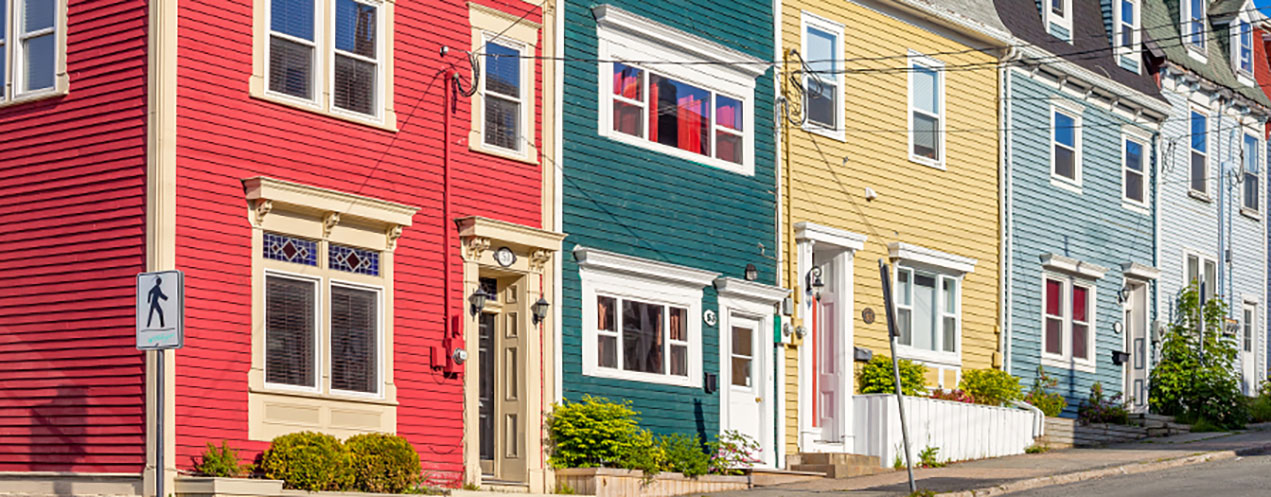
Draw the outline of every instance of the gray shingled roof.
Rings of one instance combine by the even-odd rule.
[[[993,0],[906,0],[910,3],[921,7],[927,10],[966,20],[978,26],[984,34],[1004,40],[1011,33],[1000,20]]]
[[[1231,13],[1242,9],[1245,0],[1219,0],[1210,6],[1210,33],[1206,45],[1207,56],[1204,62],[1189,55],[1182,39],[1179,6],[1178,1],[1154,0],[1145,0],[1142,16],[1142,23],[1145,28],[1144,44],[1150,44],[1153,51],[1159,51],[1168,61],[1216,84],[1232,89],[1240,95],[1267,108],[1271,108],[1271,101],[1259,86],[1247,86],[1237,81],[1228,56],[1228,29],[1223,25],[1214,23],[1215,18],[1232,17]]]

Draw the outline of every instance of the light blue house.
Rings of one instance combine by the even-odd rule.
[[[1005,299],[1002,303],[1006,370],[1031,383],[1040,368],[1059,381],[1059,391],[1068,398],[1070,416],[1098,381],[1108,393],[1125,391],[1141,407],[1148,369],[1149,326],[1157,311],[1152,307],[1159,271],[1156,267],[1156,154],[1160,124],[1170,109],[1143,65],[1137,3],[1107,8],[1097,1],[1018,2],[997,0],[999,16],[1022,46],[1003,72],[1004,151],[1003,170],[1003,238]]]
[[[1266,330],[1267,263],[1266,238],[1264,125],[1271,102],[1256,84],[1255,72],[1261,65],[1254,60],[1254,43],[1262,43],[1252,26],[1253,0],[1202,2],[1171,0],[1147,0],[1144,13],[1148,36],[1162,41],[1151,46],[1154,64],[1160,75],[1162,93],[1172,108],[1162,132],[1158,266],[1162,271],[1157,298],[1162,320],[1175,319],[1174,305],[1177,295],[1193,281],[1202,287],[1205,298],[1220,298],[1229,305],[1227,330],[1240,351],[1239,365],[1245,391],[1252,395],[1266,375]]]

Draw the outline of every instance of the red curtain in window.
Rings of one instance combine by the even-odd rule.
[[[613,83],[615,95],[619,95],[629,99],[638,100],[640,96],[639,86],[640,82],[640,72],[627,69],[615,73]],[[628,133],[638,135],[640,132],[639,109],[625,104],[615,105],[615,117],[618,121],[615,129]]]
[[[678,99],[678,112],[677,123],[679,148],[692,152],[702,153],[701,124],[702,120],[701,111],[701,101],[691,95],[687,95]]]
[[[659,123],[658,119],[659,111],[659,84],[654,83],[655,76],[650,74],[649,97],[647,102],[648,114],[648,139],[654,142],[658,142],[658,131]]]

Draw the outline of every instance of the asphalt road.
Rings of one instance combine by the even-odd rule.
[[[1008,494],[1012,497],[1060,497],[1083,496],[1136,497],[1220,497],[1271,496],[1271,455],[1261,455],[1206,463],[1167,470],[1093,480],[1062,486],[1056,486]]]

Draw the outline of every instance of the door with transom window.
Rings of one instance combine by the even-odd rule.
[[[488,299],[481,312],[478,323],[478,436],[481,470],[485,480],[520,482],[526,481],[527,464],[522,439],[525,432],[524,394],[526,389],[521,335],[520,310],[522,305],[519,278],[513,277],[498,278],[483,277],[479,280],[482,290],[493,297]]]

